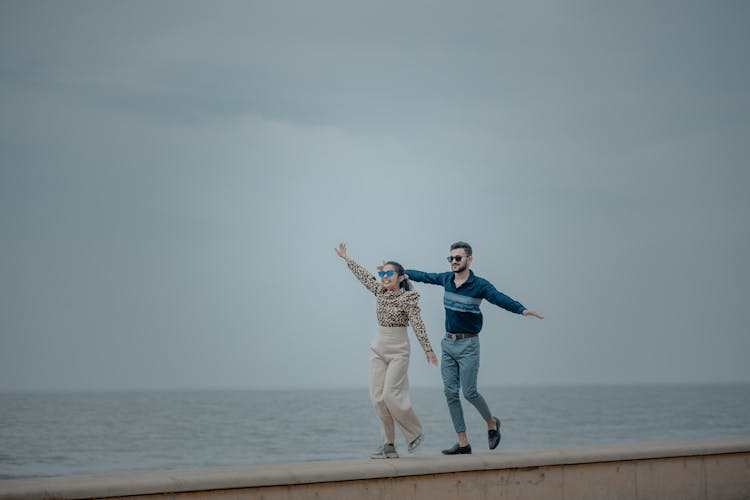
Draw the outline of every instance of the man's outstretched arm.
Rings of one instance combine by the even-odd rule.
[[[531,316],[536,317],[540,320],[545,318],[537,312],[527,309],[519,302],[500,292],[491,284],[487,281],[484,293],[484,298],[493,304],[512,312],[526,316]]]
[[[408,269],[405,271],[408,276],[410,280],[417,282],[432,284],[437,285],[444,285],[444,275],[447,273],[428,273],[412,269]]]

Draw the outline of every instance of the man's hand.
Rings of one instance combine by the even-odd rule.
[[[522,312],[522,315],[527,316],[531,316],[535,317],[539,319],[544,319],[544,316],[534,311],[527,309]]]

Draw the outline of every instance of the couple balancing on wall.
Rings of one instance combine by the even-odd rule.
[[[477,381],[480,353],[478,336],[482,326],[482,316],[479,306],[483,299],[511,312],[543,319],[542,315],[527,309],[523,305],[497,290],[490,282],[475,275],[469,268],[473,260],[471,245],[462,241],[451,244],[449,260],[451,272],[430,273],[414,270],[405,270],[398,262],[388,261],[377,268],[380,281],[348,256],[345,244],[341,243],[335,250],[359,281],[377,297],[376,308],[379,331],[371,347],[369,381],[371,401],[382,428],[383,443],[370,458],[399,458],[395,446],[395,423],[401,429],[410,453],[414,452],[424,439],[421,423],[411,407],[408,382],[408,371],[410,347],[406,329],[410,322],[429,363],[438,365],[437,357],[432,349],[420,314],[419,295],[413,288],[411,281],[439,285],[444,288],[445,326],[446,333],[441,342],[441,372],[448,408],[457,437],[457,443],[441,452],[448,455],[471,454],[471,446],[468,441],[460,397],[461,388],[465,398],[476,408],[487,424],[489,449],[495,449],[500,441],[500,420],[492,414],[485,400],[477,390]]]

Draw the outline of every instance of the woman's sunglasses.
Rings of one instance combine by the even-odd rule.
[[[395,273],[396,272],[392,270],[388,270],[386,271],[378,271],[378,276],[381,278],[385,276],[392,277]]]

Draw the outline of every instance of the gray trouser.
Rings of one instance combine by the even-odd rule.
[[[450,414],[456,433],[465,432],[466,428],[460,398],[459,392],[462,388],[464,397],[477,409],[484,420],[492,420],[492,414],[485,400],[477,390],[477,379],[479,367],[480,355],[479,336],[454,340],[444,337],[441,343],[442,350],[441,369],[445,394]]]

